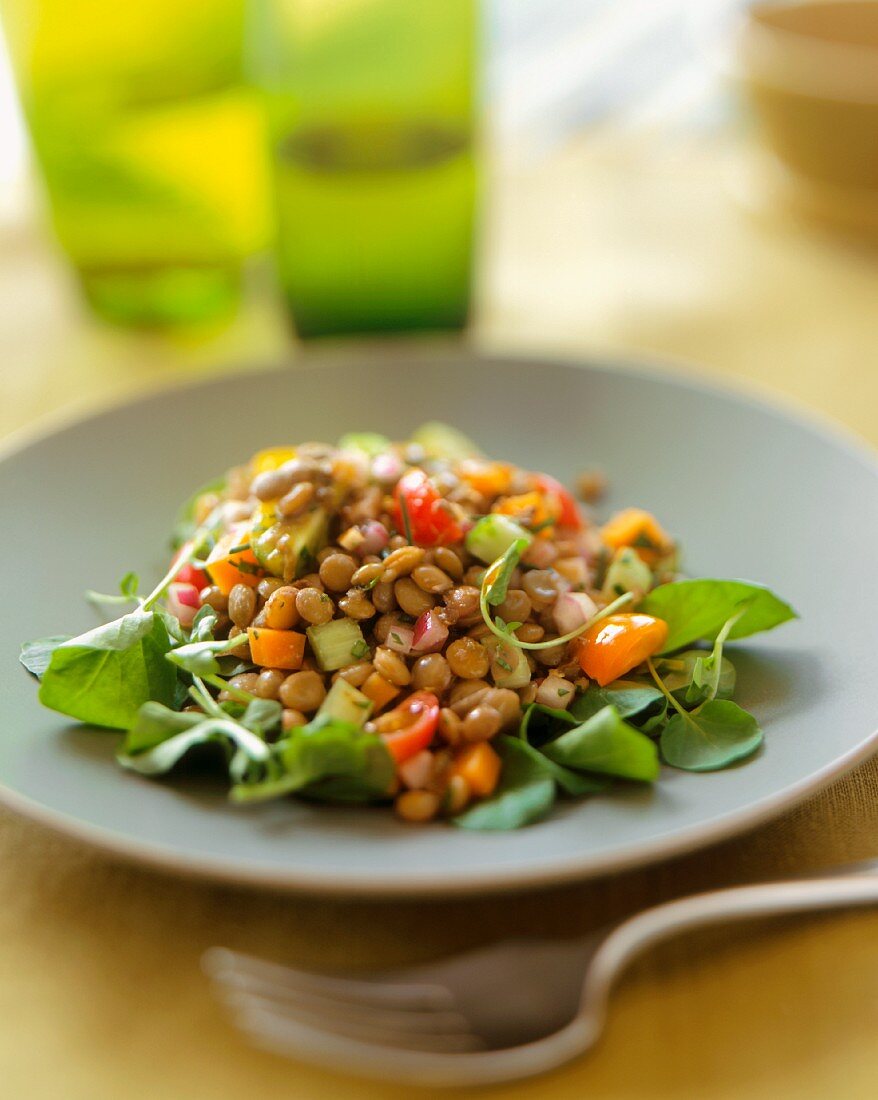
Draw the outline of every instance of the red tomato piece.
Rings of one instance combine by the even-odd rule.
[[[409,696],[398,706],[384,717],[384,728],[381,735],[387,747],[398,765],[429,746],[432,741],[438,724],[439,710],[439,701],[435,694],[427,692],[416,692]]]
[[[413,543],[424,546],[446,545],[460,541],[464,533],[455,516],[453,509],[437,490],[424,471],[411,468],[398,482],[394,491],[395,502],[394,519],[399,532],[405,534],[408,526]]]
[[[190,563],[186,563],[180,570],[175,578],[176,582],[192,584],[200,591],[211,583],[207,574]],[[176,564],[180,557],[191,549],[191,543],[186,542],[182,545],[172,558],[171,565]]]
[[[538,473],[534,475],[537,486],[544,492],[550,493],[557,498],[560,509],[559,520],[560,525],[578,530],[582,529],[584,525],[578,506],[572,494],[556,479],[546,473]]]

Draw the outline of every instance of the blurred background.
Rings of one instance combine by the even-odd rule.
[[[835,415],[874,440],[878,389],[878,4],[873,0],[802,0],[756,4],[733,0],[304,0],[143,0],[132,6],[106,0],[0,0],[0,342],[3,384],[0,433],[54,410],[102,401],[188,374],[229,369],[351,341],[463,339],[489,349],[670,358],[699,371],[767,383]]]

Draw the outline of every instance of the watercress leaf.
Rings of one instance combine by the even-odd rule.
[[[55,649],[42,678],[39,697],[43,705],[86,723],[124,729],[131,726],[141,705],[151,699],[167,704],[173,703],[176,674],[163,658],[171,646],[168,632],[160,616],[138,607],[128,615],[64,642]]]
[[[228,639],[197,641],[178,646],[167,653],[167,660],[195,676],[203,678],[210,675],[218,675],[221,670],[217,657],[241,644],[240,639]]]
[[[681,702],[688,707],[706,701],[707,697],[704,663],[709,654],[703,650],[691,649],[677,654],[661,662],[659,668],[666,687]],[[716,698],[729,698],[733,695],[736,682],[736,671],[730,659],[723,653],[717,666],[718,672],[716,679]]]
[[[214,632],[218,618],[217,612],[208,604],[203,604],[194,617],[190,631],[189,642],[209,641],[214,639]]]
[[[154,606],[152,610],[162,621],[172,642],[172,646],[176,646],[182,644],[186,638],[178,619],[163,607],[159,606]]]
[[[62,644],[70,640],[70,635],[58,635],[44,638],[24,643],[21,648],[19,657],[20,663],[39,680],[48,668],[53,652]]]
[[[204,714],[177,711],[153,701],[148,701],[141,706],[131,727],[124,738],[122,749],[123,754],[131,755],[148,750],[178,733],[198,725],[204,720]]]
[[[274,775],[262,782],[240,784],[232,789],[231,796],[235,801],[259,801],[298,791],[323,800],[360,801],[388,796],[395,771],[394,762],[381,738],[360,728],[324,715],[314,719],[307,725],[293,730],[277,752],[284,771],[279,775]]]
[[[645,596],[638,609],[662,619],[668,624],[669,632],[663,651],[667,653],[703,639],[713,641],[724,625],[744,604],[748,604],[746,611],[735,623],[728,634],[730,640],[746,637],[758,632],[770,629],[798,616],[794,610],[766,587],[751,582],[702,578],[677,581],[658,586]]]
[[[453,819],[454,824],[465,829],[499,831],[512,830],[543,819],[552,808],[555,798],[555,779],[549,774],[542,761],[534,757],[522,740],[502,735],[496,742],[502,761],[501,782],[492,797],[477,803]]]
[[[708,702],[695,713],[673,715],[661,736],[661,751],[666,762],[674,767],[691,771],[706,771],[720,769],[753,753],[761,744],[762,732],[755,718],[732,701],[715,699]]]
[[[523,740],[519,740],[518,744],[529,754],[532,760],[541,767],[547,775],[554,779],[564,792],[572,796],[579,797],[604,790],[608,784],[608,780],[596,776],[588,775],[573,770],[555,762],[538,749]]]
[[[526,705],[520,722],[518,734],[520,739],[526,742],[541,745],[555,737],[565,729],[577,724],[577,719],[572,716],[570,712],[557,708],[551,708],[538,703]]]
[[[529,544],[529,539],[519,538],[512,543],[500,558],[486,587],[486,601],[492,606],[498,606],[505,600],[511,576],[518,563],[523,552]]]
[[[136,572],[130,571],[125,574],[120,582],[120,593],[124,596],[133,599],[137,598],[139,587],[139,577]]]
[[[228,750],[234,750],[235,755],[256,763],[266,760],[270,754],[270,749],[262,740],[242,725],[232,720],[208,717],[141,752],[130,754],[123,751],[116,757],[122,766],[148,776],[163,774],[169,771],[194,747],[212,743],[219,743]]]
[[[634,681],[616,680],[602,688],[592,681],[584,692],[571,704],[570,712],[573,718],[580,722],[586,721],[609,705],[614,706],[622,718],[628,720],[641,718],[655,711],[663,710],[666,702],[660,690],[653,685]]]
[[[575,727],[543,747],[546,756],[565,766],[635,780],[651,782],[659,776],[659,764],[657,746],[642,732],[624,721],[614,706],[608,705],[581,725]]]
[[[241,723],[259,736],[264,737],[267,732],[280,725],[282,713],[282,706],[278,701],[260,698],[255,698],[248,703],[240,719]]]

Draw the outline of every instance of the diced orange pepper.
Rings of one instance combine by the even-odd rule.
[[[556,522],[560,517],[560,504],[555,496],[548,496],[534,490],[528,493],[507,497],[494,505],[491,512],[525,518],[529,526],[539,526],[550,522]],[[546,536],[551,535],[551,528],[544,527],[540,533]]]
[[[400,693],[400,688],[392,684],[378,673],[373,671],[359,689],[374,703],[376,712],[382,709]]]
[[[294,458],[296,453],[294,448],[279,446],[261,450],[254,455],[250,463],[253,474],[271,471],[277,469],[286,462]]]
[[[249,627],[247,633],[251,657],[254,663],[263,667],[296,670],[301,667],[303,661],[306,639],[306,635],[290,630],[271,629],[260,627]]]
[[[605,543],[614,550],[624,547],[633,547],[647,564],[653,565],[673,548],[673,542],[652,514],[642,509],[628,508],[614,515],[601,529],[601,535]]]
[[[508,492],[511,484],[512,468],[509,464],[501,462],[488,462],[472,459],[461,462],[460,471],[461,477],[477,492],[487,497],[492,498]]]
[[[585,674],[603,686],[621,677],[661,649],[668,635],[668,624],[660,619],[641,613],[625,613],[621,612],[597,621],[580,639],[578,650],[579,664]]]
[[[455,758],[451,767],[451,775],[458,775],[465,780],[470,791],[478,797],[485,797],[493,792],[499,780],[502,762],[495,750],[485,741],[466,746]]]

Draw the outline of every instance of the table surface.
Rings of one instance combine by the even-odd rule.
[[[0,1008],[0,1061],[6,1096],[73,1100],[262,1097],[395,1099],[424,1093],[333,1076],[250,1049],[228,1026],[199,972],[199,954],[216,943],[317,967],[401,963],[510,934],[574,932],[597,927],[655,901],[700,889],[878,855],[878,764],[875,760],[772,824],[702,853],[596,882],[509,898],[421,903],[365,904],[287,897],[183,881],[123,864],[0,810]],[[703,373],[761,387],[821,410],[878,444],[877,257],[798,226],[775,211],[747,209],[736,197],[740,150],[721,142],[656,144],[578,141],[541,163],[497,173],[483,243],[483,276],[473,339],[489,349],[661,356]],[[759,1098],[872,1097],[878,1093],[877,1001],[878,912],[774,922],[674,941],[637,962],[615,995],[605,1038],[592,1055],[541,1080],[491,1092],[509,1098]],[[289,350],[285,328],[258,276],[240,319],[220,334],[168,338],[116,332],[84,318],[63,270],[32,228],[5,230],[0,251],[0,342],[3,352],[0,434],[25,430],[59,410],[89,407],[176,379],[269,358]]]

